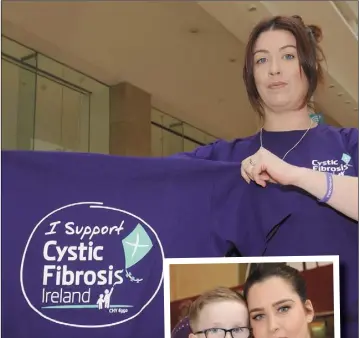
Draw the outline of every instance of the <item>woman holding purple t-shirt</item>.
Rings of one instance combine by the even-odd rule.
[[[249,222],[252,233],[245,233],[248,244],[248,248],[237,247],[238,251],[258,255],[250,250],[254,242],[263,241],[263,251],[259,254],[268,256],[329,255],[340,255],[341,269],[341,293],[343,338],[358,337],[358,176],[358,130],[353,128],[338,128],[316,123],[310,118],[311,111],[310,102],[319,82],[324,78],[320,62],[325,58],[319,45],[321,37],[321,28],[305,25],[299,16],[289,17],[276,17],[260,22],[253,30],[247,45],[243,76],[250,102],[263,121],[263,126],[257,134],[247,138],[237,139],[231,142],[217,141],[185,155],[190,157],[209,160],[238,162],[241,166],[241,175],[250,185],[248,198],[257,216]],[[227,231],[235,246],[240,231],[223,227],[223,232]],[[243,215],[243,222],[250,216]]]
[[[345,128],[341,129],[317,124],[311,118],[310,100],[316,89],[318,82],[323,81],[323,72],[320,62],[325,58],[318,43],[321,38],[321,29],[316,26],[306,26],[299,16],[293,17],[278,17],[263,21],[254,28],[247,45],[243,76],[250,102],[263,121],[263,126],[258,134],[244,139],[238,139],[231,142],[219,141],[197,149],[188,155],[212,160],[241,162],[241,175],[248,183],[252,180],[264,188],[268,182],[298,186],[338,211],[353,219],[358,221],[358,180],[357,176],[358,130]],[[314,145],[319,145],[323,148],[320,156],[314,157],[308,162],[303,161],[305,153],[309,153]],[[250,144],[255,144],[255,151],[243,157]]]

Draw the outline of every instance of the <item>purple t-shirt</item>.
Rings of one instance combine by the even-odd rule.
[[[238,242],[238,249],[246,248],[246,254],[270,256],[328,255],[340,255],[341,317],[342,337],[351,338],[358,338],[358,224],[326,205],[320,205],[314,197],[294,187],[283,187],[276,185],[270,185],[264,189],[254,184],[250,184],[251,190],[246,192],[251,196],[251,202],[257,212],[248,217],[256,217],[248,222],[254,225],[246,229],[247,246]],[[320,124],[310,130],[301,142],[287,156],[285,161],[291,164],[316,170],[332,172],[339,175],[358,176],[358,129],[340,128]],[[180,156],[218,161],[240,162],[257,151],[260,146],[260,138],[258,134],[250,137],[229,142],[223,141],[217,141],[207,146],[201,147],[190,153],[178,155]],[[263,131],[263,146],[276,155],[282,158],[300,139],[305,131],[272,132]],[[226,236],[233,239],[236,244],[236,238],[240,239],[235,228],[225,227]],[[264,244],[259,254],[256,247],[251,250],[251,243],[257,242],[259,236]]]
[[[250,225],[246,220],[251,213],[248,198],[242,199],[249,187],[240,177],[238,164],[196,160],[123,158],[103,155],[12,151],[2,153],[2,254],[4,258],[2,268],[2,337],[7,338],[77,338],[160,337],[164,337],[162,274],[162,257],[223,257],[236,241],[237,246],[246,248],[245,232]],[[249,250],[260,253],[263,243],[258,238]],[[223,228],[235,229],[236,238],[227,238]]]

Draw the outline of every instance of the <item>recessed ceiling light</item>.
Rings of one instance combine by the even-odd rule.
[[[251,12],[253,12],[257,10],[257,7],[255,5],[251,5],[248,7],[248,11]]]
[[[337,94],[339,97],[343,95],[344,94],[340,92]]]
[[[334,88],[336,86],[333,84],[331,84],[330,83],[329,88]]]
[[[197,28],[191,28],[190,31],[190,33],[195,34],[199,32],[199,29]]]

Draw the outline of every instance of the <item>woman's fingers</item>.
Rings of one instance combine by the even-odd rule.
[[[245,170],[243,164],[241,167],[241,175],[245,180],[248,184],[249,184],[251,180],[249,176],[247,174]]]
[[[269,178],[268,174],[265,171],[264,172],[261,164],[257,164],[253,167],[252,172],[253,180],[259,185],[263,187],[267,186],[266,185],[266,180],[270,179]]]

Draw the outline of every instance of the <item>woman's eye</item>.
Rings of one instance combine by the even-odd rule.
[[[278,311],[283,313],[284,312],[288,312],[290,308],[289,306],[282,306],[284,307],[280,307],[278,310]]]
[[[261,58],[257,60],[256,63],[256,64],[260,64],[265,62],[266,60],[266,58]]]
[[[216,328],[212,328],[208,330],[210,333],[217,333],[218,331],[218,329]]]
[[[265,316],[263,314],[259,314],[252,317],[252,319],[256,321],[262,320],[261,319]]]
[[[285,53],[284,58],[288,60],[294,59],[294,55],[290,54],[286,54]]]

